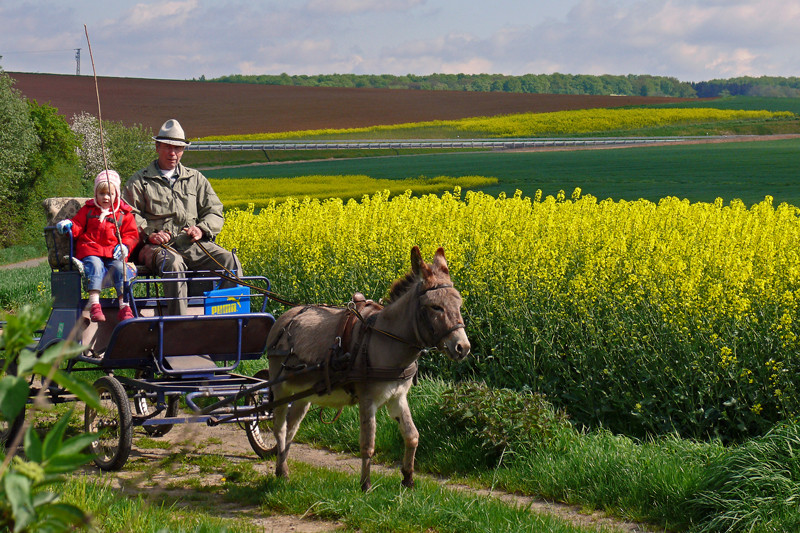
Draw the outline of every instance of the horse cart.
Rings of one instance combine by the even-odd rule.
[[[253,449],[259,457],[276,456],[276,476],[288,477],[287,456],[292,439],[312,403],[335,408],[358,404],[360,415],[361,487],[370,488],[370,462],[375,450],[376,411],[383,406],[398,423],[406,447],[402,462],[403,485],[413,486],[414,459],[419,437],[406,399],[417,372],[417,359],[435,348],[458,362],[469,355],[470,347],[461,313],[462,298],[453,285],[443,250],[439,247],[431,264],[424,262],[418,247],[411,248],[411,272],[393,283],[385,306],[356,294],[346,308],[323,305],[294,305],[276,320],[266,310],[269,281],[261,277],[238,277],[216,272],[181,278],[159,278],[141,275],[129,284],[128,296],[135,317],[117,323],[115,300],[103,301],[107,321],[94,323],[85,315],[80,273],[72,267],[71,242],[57,242],[62,236],[52,234],[48,239],[54,307],[37,347],[40,351],[73,335],[86,349],[66,364],[68,372],[99,371],[102,375],[93,382],[105,408],[99,412],[87,406],[84,419],[85,431],[99,434],[92,451],[97,465],[104,470],[122,469],[131,451],[133,428],[140,427],[152,436],[161,436],[179,423],[202,422],[211,425],[237,423],[243,426]],[[188,315],[166,316],[161,311],[167,298],[159,297],[159,288],[168,283],[190,283]],[[229,309],[230,303],[218,305],[233,313],[217,314],[212,310],[220,293],[231,289],[240,298],[251,298],[248,292],[236,293],[244,286],[264,298],[259,309]],[[264,358],[269,362],[251,377],[235,372],[243,361]],[[53,404],[76,400],[73,396],[51,384],[45,395]],[[60,204],[51,207],[50,222],[71,216]],[[238,286],[230,289],[215,289],[223,279]],[[31,398],[40,391],[31,386]]]
[[[164,436],[175,424],[192,423],[220,424],[235,423],[243,427],[257,454],[264,455],[268,452],[270,409],[270,393],[267,369],[250,376],[237,372],[243,361],[261,359],[265,352],[267,336],[276,319],[266,309],[269,280],[261,276],[241,276],[234,287],[219,290],[219,285],[230,278],[223,273],[198,272],[167,279],[155,276],[142,266],[129,266],[125,293],[135,318],[118,321],[116,298],[100,298],[106,321],[92,323],[85,309],[87,301],[82,295],[83,278],[79,263],[72,256],[72,235],[60,235],[49,225],[45,231],[51,269],[52,310],[35,348],[40,353],[69,339],[84,347],[80,354],[62,363],[62,369],[70,374],[85,373],[99,395],[102,409],[84,408],[84,431],[99,435],[92,447],[95,465],[104,470],[120,470],[125,464],[131,451],[134,428],[140,427],[151,437]],[[167,283],[188,283],[188,315],[170,316],[164,313],[170,298],[160,295]],[[38,379],[30,382],[29,404],[38,396],[54,404],[76,402],[76,396],[52,382],[45,386]],[[50,222],[71,217],[84,199],[50,199],[57,201],[49,211]],[[6,422],[4,440],[9,444],[23,423],[24,410],[16,421]],[[251,287],[261,290],[261,303],[257,306],[258,294],[250,295]]]

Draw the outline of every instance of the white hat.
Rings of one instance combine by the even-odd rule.
[[[98,187],[103,184],[107,184],[109,187],[109,191],[113,189],[116,191],[115,200],[112,209],[115,211],[119,209],[120,203],[120,175],[114,170],[103,170],[96,176],[94,184],[95,196],[96,197]]]
[[[155,141],[177,146],[187,146],[191,143],[185,139],[184,130],[176,119],[168,119],[162,126],[157,136],[152,137]]]

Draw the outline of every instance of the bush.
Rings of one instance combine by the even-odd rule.
[[[120,123],[103,121],[102,143],[98,118],[85,112],[72,117],[72,129],[79,141],[78,151],[83,167],[84,194],[92,196],[94,177],[106,167],[117,171],[124,182],[126,178],[147,165],[155,158],[154,143],[152,133],[139,124],[129,128]],[[101,148],[102,144],[105,149],[105,159]]]
[[[478,439],[484,449],[498,460],[507,453],[525,455],[530,449],[547,445],[564,430],[572,431],[565,412],[555,410],[543,395],[529,391],[517,391],[491,388],[484,383],[469,382],[454,385],[442,394],[441,408],[444,414],[453,420],[465,431]]]
[[[61,502],[58,493],[54,491],[63,480],[63,475],[73,471],[90,460],[91,456],[81,452],[95,439],[94,435],[82,434],[63,440],[72,412],[65,413],[42,440],[34,429],[21,423],[29,396],[29,383],[36,377],[42,381],[41,393],[33,405],[43,405],[48,383],[52,381],[96,409],[100,408],[97,396],[92,388],[58,369],[60,362],[82,351],[80,346],[60,343],[40,354],[30,347],[35,346],[33,334],[42,326],[50,311],[50,305],[22,307],[17,314],[3,316],[6,323],[0,338],[0,353],[2,357],[2,377],[0,381],[0,417],[10,432],[7,452],[0,454],[0,527],[9,531],[64,531],[88,523],[88,517],[79,507]],[[16,454],[17,446],[24,431],[24,458]]]
[[[37,138],[33,122],[29,114],[28,108],[20,93],[13,88],[13,80],[0,69],[0,196],[3,206],[0,210],[0,248],[20,241],[23,235],[23,229],[18,222],[30,183],[29,165],[37,149]]]
[[[75,154],[76,141],[64,119],[58,115],[56,108],[27,101],[12,86],[14,81],[0,69],[0,198],[4,199],[0,213],[0,248],[16,244],[26,244],[40,240],[44,218],[40,204],[42,199],[54,193],[72,195],[80,192],[78,176],[78,160]]]

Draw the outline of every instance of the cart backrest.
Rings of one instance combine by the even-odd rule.
[[[82,197],[56,197],[44,199],[43,204],[47,226],[45,238],[48,251],[48,261],[52,269],[65,269],[70,270],[74,267],[70,262],[70,240],[69,235],[62,235],[50,227],[62,220],[74,217],[80,209],[90,198]]]
[[[113,331],[101,364],[107,367],[139,367],[150,365],[159,357],[163,360],[169,357],[192,356],[203,356],[213,361],[234,361],[260,358],[265,353],[267,336],[275,320],[270,313],[251,313],[235,315],[208,315],[151,317],[131,319],[120,323]]]

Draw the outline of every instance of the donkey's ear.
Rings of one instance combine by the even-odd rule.
[[[419,279],[426,279],[432,275],[432,271],[429,265],[426,264],[422,258],[419,247],[415,245],[411,251],[412,273]]]
[[[416,276],[420,276],[422,269],[425,265],[423,260],[421,254],[419,247],[415,245],[411,250],[411,257],[412,271]]]
[[[449,274],[449,271],[446,260],[444,250],[442,247],[439,247],[436,252],[434,259],[433,264],[434,269],[437,269],[446,274]]]

